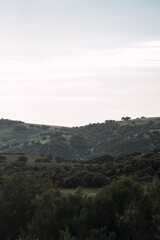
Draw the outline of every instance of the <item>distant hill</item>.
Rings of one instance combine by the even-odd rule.
[[[114,155],[121,153],[130,153],[138,151],[144,153],[156,148],[160,148],[160,116],[155,118],[142,118],[131,120],[117,121],[111,120],[107,120],[103,123],[90,124],[82,127],[63,127],[43,125],[33,124],[29,124],[19,121],[14,121],[6,119],[0,119],[0,153],[19,153],[50,156],[54,157],[58,156],[66,158],[77,159],[91,158],[108,153]]]

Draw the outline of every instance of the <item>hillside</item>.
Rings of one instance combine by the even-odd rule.
[[[143,152],[144,153],[156,148],[160,148],[160,117],[155,118],[142,118],[133,120],[123,121],[106,120],[104,123],[90,124],[85,126],[69,128],[67,127],[49,126],[45,125],[29,124],[19,121],[15,121],[4,119],[0,119],[0,153],[19,153],[50,156],[54,157],[59,156],[66,158],[85,159],[83,158],[93,157],[107,153],[114,155],[121,153],[131,153],[137,151]]]

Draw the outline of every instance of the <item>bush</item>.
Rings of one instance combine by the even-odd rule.
[[[26,163],[28,161],[27,157],[23,156],[19,156],[18,161],[21,162]]]
[[[94,174],[94,175],[92,179],[92,187],[100,187],[104,186],[106,182],[106,178],[103,174],[99,173],[98,173]]]
[[[70,188],[75,188],[81,185],[81,181],[79,177],[75,176],[71,176],[71,177],[66,178],[65,185],[65,187]]]
[[[0,156],[0,160],[6,160],[6,157],[2,155]]]

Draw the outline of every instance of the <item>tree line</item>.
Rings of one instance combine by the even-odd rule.
[[[123,154],[116,156],[112,156],[108,154],[89,159],[76,161],[72,160],[68,160],[61,157],[58,157],[53,160],[52,157],[39,157],[33,162],[29,165],[30,160],[24,155],[17,156],[17,160],[9,162],[6,155],[0,155],[0,173],[3,177],[3,175],[10,175],[14,173],[23,174],[27,172],[40,179],[46,177],[50,178],[58,187],[63,188],[76,188],[80,186],[87,188],[93,188],[102,187],[108,184],[114,180],[112,179],[118,179],[123,176],[129,176],[136,180],[140,182],[147,183],[152,181],[156,177],[160,177],[160,149],[154,149],[154,150],[144,154],[140,152],[134,152],[131,154]]]

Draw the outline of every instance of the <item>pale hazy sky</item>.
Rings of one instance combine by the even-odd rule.
[[[108,119],[120,120],[124,115],[134,118],[144,116],[160,116],[160,0],[35,0],[0,0],[0,109],[1,117],[35,123],[69,126],[85,125],[91,122],[102,122]]]

